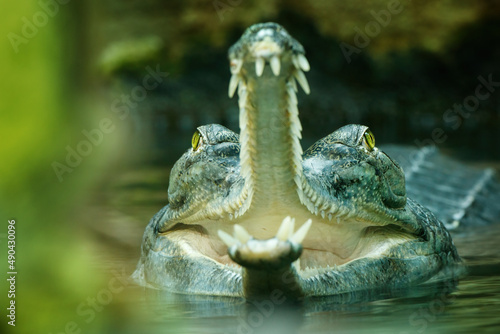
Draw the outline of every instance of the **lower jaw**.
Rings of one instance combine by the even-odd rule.
[[[321,250],[304,248],[302,254],[298,260],[293,263],[296,269],[305,273],[310,270],[322,272],[347,263],[362,257],[364,256],[357,257],[351,256],[352,257],[343,258],[336,254],[325,250]],[[239,264],[235,262],[229,257],[227,248],[228,247],[221,242],[212,240],[211,247],[199,247],[203,243],[191,244],[196,251],[197,251],[204,256],[209,258],[223,265],[231,266],[237,268],[243,268]]]
[[[336,241],[332,240],[329,242],[336,247],[327,245],[328,249],[316,248],[322,243],[309,239],[304,241],[303,252],[298,260],[294,264],[297,270],[301,271],[305,274],[310,271],[315,272],[323,272],[361,258],[381,255],[382,250],[398,243],[413,237],[409,236],[404,237],[395,235],[377,234],[369,233],[373,240],[367,242],[362,238],[352,240],[348,246],[342,244],[341,240]],[[194,251],[221,264],[241,268],[241,266],[235,262],[229,257],[227,247],[219,238],[216,234],[206,231],[204,233],[197,230],[197,225],[191,225],[184,230],[169,233],[163,236],[170,239],[175,242],[175,239],[187,242]],[[395,239],[388,242],[388,239]]]

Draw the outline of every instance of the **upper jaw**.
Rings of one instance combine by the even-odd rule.
[[[229,94],[231,97],[234,93],[237,79],[242,76],[242,72],[243,64],[254,63],[255,71],[246,71],[248,76],[262,77],[267,62],[270,66],[273,76],[283,75],[282,68],[292,68],[291,72],[285,73],[285,76],[295,76],[307,94],[310,91],[302,71],[309,71],[310,67],[308,62],[304,54],[304,50],[301,44],[291,37],[284,28],[274,23],[264,23],[255,25],[249,28],[243,35],[238,42],[233,45],[229,50],[230,70],[234,77],[232,87],[231,84]]]
[[[290,51],[293,55],[304,54],[304,50],[301,44],[288,34],[288,32],[282,27],[275,23],[264,23],[254,25],[247,29],[240,39],[230,48],[228,54],[230,60],[234,59],[253,58],[263,57],[267,58],[280,55],[286,51]]]

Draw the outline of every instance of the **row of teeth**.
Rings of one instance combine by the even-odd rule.
[[[323,219],[328,218],[329,222],[336,218],[337,223],[340,223],[340,220],[344,218],[350,218],[353,213],[352,211],[346,208],[340,207],[328,201],[322,196],[317,193],[307,182],[303,177],[302,182],[303,196],[302,194],[301,198],[302,203],[306,205],[306,206],[310,212],[317,216],[321,216]]]
[[[237,200],[232,200],[227,203],[222,211],[228,213],[228,219],[232,220],[242,215],[246,212],[250,205],[253,194],[253,188],[245,186]]]
[[[248,100],[249,98],[247,88],[242,80],[239,84],[238,94],[239,96],[238,104],[239,102],[239,115],[240,137],[240,143],[247,143],[247,146],[253,147],[253,145],[250,141],[249,130],[247,127],[253,123],[249,119],[249,114],[247,110],[249,106]],[[244,214],[248,209],[252,201],[254,192],[252,168],[252,162],[249,151],[243,149],[243,144],[240,153],[240,164],[241,168],[240,172],[245,182],[244,188],[249,194],[246,199],[244,208],[243,206],[239,211],[239,215]]]
[[[311,219],[307,220],[296,232],[294,232],[295,224],[295,219],[288,216],[283,220],[275,238],[282,242],[289,241],[297,244],[301,244],[305,238],[310,228],[312,223]],[[218,234],[222,241],[229,247],[239,244],[244,244],[253,238],[246,229],[239,225],[235,223],[233,236],[221,230],[218,230]]]
[[[303,89],[306,94],[310,94],[310,88],[304,73],[311,69],[306,57],[302,54],[292,55],[292,62],[294,66],[293,76]],[[243,59],[231,59],[231,71],[232,75],[230,80],[228,92],[229,97],[233,97],[237,87],[244,80],[240,74],[241,69],[243,65]],[[281,71],[281,59],[276,55],[269,58],[269,63],[272,71],[275,76],[279,75]],[[262,57],[257,57],[255,61],[255,72],[258,77],[262,76],[266,62],[266,58]],[[293,82],[293,79],[289,80]],[[294,85],[296,88],[295,82]]]
[[[287,93],[288,97],[287,101],[287,105],[289,113],[290,129],[290,138],[292,138],[292,150],[291,148],[292,156],[292,163],[294,167],[294,172],[295,174],[294,181],[297,187],[297,192],[300,198],[303,194],[301,177],[302,173],[302,157],[303,151],[300,143],[302,127],[300,122],[297,104],[298,102],[295,93],[297,89],[296,83],[294,79],[290,78],[287,83]]]
[[[300,69],[306,72],[310,70],[310,66],[308,61],[306,57],[302,54],[292,55],[292,63],[296,69]],[[270,58],[269,62],[271,67],[271,69],[276,76],[280,75],[281,65],[281,61],[278,55],[275,55]],[[257,57],[255,63],[256,74],[260,77],[262,74],[265,66],[266,58],[262,57]],[[239,59],[231,59],[231,74],[238,74],[241,69],[243,64],[243,60]]]

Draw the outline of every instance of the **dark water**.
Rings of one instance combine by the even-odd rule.
[[[280,299],[248,302],[238,298],[204,297],[187,296],[145,288],[131,284],[116,302],[133,314],[130,319],[124,319],[124,329],[120,332],[135,333],[139,329],[145,333],[353,333],[443,333],[500,332],[500,222],[490,226],[464,229],[453,233],[455,243],[468,268],[468,273],[456,282],[425,284],[407,289],[393,291],[349,294],[325,298],[313,298],[291,305]],[[145,224],[164,200],[165,188],[149,187],[157,177],[150,177],[151,182],[138,183],[134,175],[127,175],[110,192],[117,196],[106,196],[112,199],[104,209],[109,211],[110,207],[120,213],[107,219],[119,222],[122,233],[119,245],[97,260],[104,271],[124,268],[131,273],[140,253],[139,242]],[[158,169],[134,172],[153,176],[160,173]],[[98,230],[102,234],[107,231]]]

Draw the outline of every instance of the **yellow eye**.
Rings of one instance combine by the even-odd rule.
[[[373,133],[368,129],[367,129],[364,134],[363,143],[366,148],[371,151],[374,149],[375,145],[375,139]]]
[[[197,130],[194,134],[192,138],[192,147],[195,152],[198,148],[200,143],[200,140],[201,136],[199,131]]]

